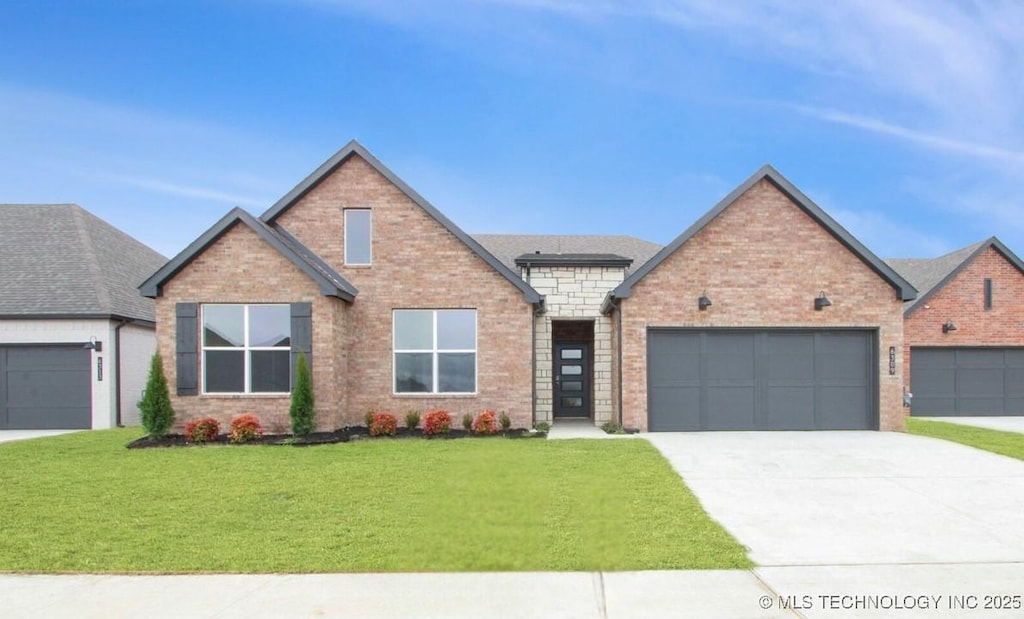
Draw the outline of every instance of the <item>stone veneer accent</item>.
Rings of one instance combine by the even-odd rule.
[[[528,276],[525,268],[521,269],[522,276],[541,294],[545,296],[545,313],[535,316],[536,386],[536,416],[538,421],[552,422],[553,418],[553,361],[552,322],[559,320],[577,320],[594,322],[592,381],[593,385],[591,417],[596,425],[613,420],[612,377],[613,352],[612,339],[613,318],[600,314],[600,306],[607,293],[624,280],[624,267],[564,266],[531,267]]]

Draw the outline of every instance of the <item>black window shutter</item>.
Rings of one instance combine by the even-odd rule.
[[[177,303],[176,308],[176,360],[177,396],[194,396],[198,394],[198,303]]]
[[[290,304],[291,318],[291,332],[290,336],[291,348],[291,368],[292,382],[294,383],[295,368],[299,353],[304,353],[311,370],[313,361],[312,356],[312,304],[307,302]]]

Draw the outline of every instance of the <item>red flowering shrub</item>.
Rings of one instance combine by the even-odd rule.
[[[188,442],[199,443],[210,442],[215,441],[220,431],[220,426],[218,421],[210,417],[203,417],[203,418],[192,420],[187,423],[185,427],[185,437]]]
[[[486,435],[495,434],[498,430],[498,424],[495,411],[491,410],[485,410],[478,414],[472,424],[472,429],[474,433]]]
[[[262,426],[258,418],[252,414],[243,414],[232,419],[229,438],[232,443],[243,443],[260,439],[263,435],[263,431]]]
[[[380,436],[384,435],[391,436],[395,435],[397,428],[397,417],[387,412],[378,412],[373,415],[369,427],[370,436]]]
[[[451,416],[447,411],[441,410],[431,410],[426,413],[423,424],[423,433],[426,435],[446,434],[450,431],[451,425]]]

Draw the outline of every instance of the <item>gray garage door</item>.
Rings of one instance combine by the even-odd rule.
[[[911,348],[911,368],[912,414],[918,416],[979,416],[1024,415],[1024,348]]]
[[[86,429],[91,427],[90,352],[78,346],[18,346],[0,347],[0,429]]]
[[[875,356],[874,333],[869,331],[726,330],[650,329],[648,335],[648,390],[649,428],[653,431],[760,430],[845,430],[878,428],[877,400],[873,369]]]

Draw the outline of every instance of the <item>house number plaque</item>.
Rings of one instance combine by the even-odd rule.
[[[103,358],[98,356],[96,362],[97,364],[96,370],[97,374],[97,381],[103,381]]]
[[[896,352],[895,347],[891,346],[889,348],[889,375],[896,375]]]

